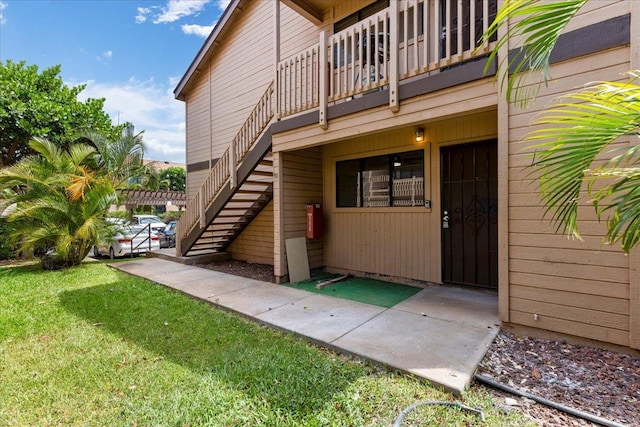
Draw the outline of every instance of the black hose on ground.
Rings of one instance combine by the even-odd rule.
[[[469,407],[458,402],[442,401],[426,401],[413,404],[403,410],[396,419],[392,427],[400,427],[403,420],[406,415],[415,409],[420,406],[431,405],[437,405],[452,406],[474,413],[480,417],[483,422],[485,420],[484,413],[479,409]]]
[[[625,425],[618,423],[590,414],[583,411],[560,404],[552,401],[514,388],[496,381],[490,378],[475,373],[474,379],[479,382],[497,389],[499,389],[518,396],[527,398],[534,401],[558,410],[566,413],[606,427],[625,427]]]

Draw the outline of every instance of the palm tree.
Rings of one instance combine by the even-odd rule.
[[[95,147],[96,155],[94,156],[95,164],[93,167],[97,170],[101,170],[107,172],[111,178],[114,188],[119,189],[127,187],[130,178],[143,177],[145,173],[143,162],[144,153],[146,148],[142,138],[143,138],[144,131],[135,134],[132,127],[126,127],[120,138],[114,141],[111,141],[101,134],[94,132],[89,132],[83,135],[82,140],[87,143]]]
[[[541,197],[546,206],[545,214],[549,214],[558,232],[579,237],[577,215],[578,207],[585,194],[593,204],[599,219],[606,218],[607,232],[605,242],[611,244],[619,242],[623,251],[627,252],[640,242],[640,86],[636,82],[640,78],[640,70],[631,71],[627,82],[592,82],[579,91],[567,95],[544,112],[543,115],[533,123],[542,127],[529,133],[527,140],[535,142],[531,166],[539,174]],[[510,39],[523,46],[518,54],[500,61],[499,68],[513,70],[512,73],[502,72],[501,86],[506,91],[507,100],[525,106],[534,99],[541,84],[550,78],[550,54],[564,28],[587,0],[562,0],[563,1],[545,2],[540,0],[505,0],[492,25],[482,37],[486,41],[504,26],[509,29],[498,39],[496,50],[490,56],[490,61],[496,61],[497,50]],[[604,154],[605,162],[595,163],[603,154],[611,150],[619,150],[612,159],[610,154]],[[631,143],[620,149],[617,143],[629,139]],[[531,86],[531,78],[537,83]]]
[[[79,264],[86,257],[93,246],[108,228],[105,218],[110,204],[115,201],[116,195],[109,174],[100,175],[85,165],[90,164],[95,153],[95,149],[85,144],[72,144],[67,151],[46,139],[33,139],[28,146],[37,154],[29,156],[18,163],[0,171],[0,188],[11,189],[4,197],[10,203],[16,203],[16,209],[8,218],[14,224],[12,236],[20,251],[30,251],[41,248],[53,248],[54,267],[65,267]]]

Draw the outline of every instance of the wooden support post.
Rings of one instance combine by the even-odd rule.
[[[508,213],[509,209],[509,147],[510,143],[509,126],[510,117],[509,112],[509,104],[504,94],[498,90],[497,122],[498,134],[497,158],[498,168],[498,309],[499,319],[503,322],[509,322],[510,318],[509,301],[510,286],[509,255]],[[508,40],[499,51],[499,58],[508,58],[509,46]],[[502,81],[503,76],[508,72],[508,67],[499,67],[498,81]],[[497,37],[502,37],[509,29],[501,26]]]
[[[638,247],[631,251],[629,255],[630,275],[629,279],[630,293],[630,311],[629,315],[630,321],[630,347],[636,349],[640,349],[640,248]],[[640,69],[640,2],[632,1],[630,6],[631,12],[631,23],[630,32],[631,36],[630,45],[630,66],[631,70]]]
[[[273,30],[274,67],[275,111],[275,116],[278,121],[281,117],[280,104],[281,91],[279,73],[280,51],[280,0],[275,0],[273,3],[273,21],[274,25]]]
[[[205,204],[203,188],[201,187],[198,193],[199,199],[199,208],[200,216],[199,220],[200,228],[204,229],[206,226],[205,218],[206,216],[205,208],[206,204]]]
[[[284,170],[283,163],[283,156],[282,152],[273,152],[273,198],[274,220],[274,273],[277,283],[282,283],[288,280],[287,260],[285,250],[285,236],[284,213],[284,206],[283,191],[284,179],[283,174]]]
[[[398,94],[399,78],[398,52],[399,48],[399,27],[398,22],[399,18],[398,7],[398,2],[394,1],[390,1],[390,32],[389,41],[390,45],[389,72],[389,106],[392,112],[399,112],[399,98]]]
[[[327,66],[328,68],[327,51],[327,41],[326,32],[322,31],[320,34],[319,47],[319,57],[318,61],[319,73],[319,123],[322,129],[327,129],[328,127],[327,115],[328,93],[328,80],[329,76]]]
[[[237,164],[236,147],[236,138],[234,138],[231,143],[229,150],[229,163],[230,185],[231,189],[236,188],[237,184],[237,167],[236,162]]]

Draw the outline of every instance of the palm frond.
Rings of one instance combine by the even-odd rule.
[[[640,87],[634,83],[639,72],[631,72],[631,80],[624,82],[598,82],[589,85],[579,92],[568,95],[541,116],[534,124],[543,126],[529,134],[526,140],[535,142],[532,166],[540,175],[540,189],[543,200],[547,206],[545,214],[551,214],[551,219],[562,233],[578,236],[577,217],[582,191],[586,190],[590,202],[595,205],[599,216],[609,213],[607,242],[622,241],[623,250],[627,250],[636,243],[640,230],[636,229],[640,224],[633,209],[640,209],[634,185],[640,184],[638,135],[640,130]],[[632,142],[626,149],[605,150],[615,142],[621,141],[621,137],[629,138]],[[599,166],[595,167],[596,161],[607,158]]]
[[[541,84],[547,82],[550,77],[550,59],[551,53],[561,33],[568,23],[588,0],[567,0],[548,2],[542,2],[538,0],[505,0],[495,19],[482,36],[482,44],[486,43],[497,34],[500,28],[508,28],[496,43],[496,47],[490,55],[484,72],[487,72],[492,63],[497,60],[499,50],[510,43],[520,45],[519,50],[512,52],[505,58],[501,58],[498,65],[503,69],[507,66],[507,72],[502,74],[501,89],[506,90],[506,98],[524,107],[534,99]]]

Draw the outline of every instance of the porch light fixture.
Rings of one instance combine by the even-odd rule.
[[[398,155],[394,155],[393,158],[393,165],[394,167],[398,167],[402,166],[402,162],[401,162],[399,157]]]
[[[423,142],[424,140],[424,129],[422,128],[417,128],[415,131],[415,141],[418,142]]]

